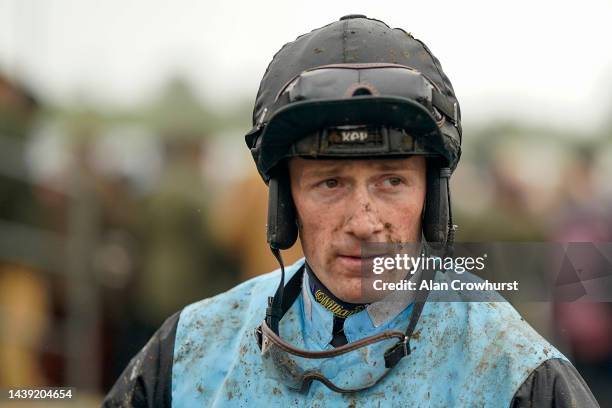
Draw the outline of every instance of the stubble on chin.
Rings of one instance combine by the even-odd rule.
[[[343,301],[351,303],[362,303],[362,276],[347,275],[337,271],[332,271],[331,275],[327,275],[327,282],[326,287],[336,296]]]

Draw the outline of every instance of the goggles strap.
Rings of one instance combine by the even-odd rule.
[[[392,368],[404,357],[410,355],[410,347],[409,340],[412,335],[420,316],[425,303],[423,300],[415,303],[414,309],[411,315],[411,318],[403,340],[400,341],[386,351],[384,355],[385,363],[385,368]]]

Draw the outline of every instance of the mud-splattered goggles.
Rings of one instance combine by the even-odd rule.
[[[449,124],[454,128],[459,120],[457,104],[450,102],[449,98],[427,77],[411,67],[386,63],[369,63],[365,64],[334,64],[321,66],[302,72],[287,83],[279,92],[274,103],[261,114],[256,126],[246,137],[247,142],[262,174],[267,181],[269,171],[288,155],[296,155],[289,149],[305,137],[329,128],[364,125],[402,130],[426,145],[431,152],[436,152],[452,163],[457,159],[447,151],[440,129]],[[401,131],[396,135],[389,135],[389,141],[385,143],[380,140],[365,140],[353,137],[334,139],[323,138],[323,143],[317,138],[304,142],[309,145],[306,150],[321,155],[352,155],[387,156],[391,154],[410,154],[413,148],[403,142]]]

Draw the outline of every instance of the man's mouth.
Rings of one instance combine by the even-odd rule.
[[[353,259],[360,260],[370,260],[380,256],[382,255],[354,255],[342,254],[337,255],[340,257]]]
[[[380,251],[380,250],[373,253],[370,251],[366,251],[366,253],[362,253],[361,251],[354,251],[340,252],[336,255],[339,257],[353,258],[363,260],[371,260],[378,257],[384,257],[389,256],[389,251]]]
[[[373,263],[373,259],[382,255],[378,254],[374,255],[369,254],[345,253],[341,253],[337,255],[338,261],[342,264],[344,268],[351,270],[357,270],[361,273],[363,267]]]

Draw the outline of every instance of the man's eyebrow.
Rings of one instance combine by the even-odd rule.
[[[397,159],[399,160],[386,160],[382,162],[376,162],[374,166],[377,170],[388,171],[409,170],[411,166],[407,166],[406,161]]]
[[[341,161],[333,163],[325,163],[321,161],[321,165],[304,170],[304,175],[310,177],[324,177],[333,175],[337,175],[345,170],[346,164],[341,162]],[[394,171],[411,170],[411,167],[407,165],[404,160],[396,159],[398,160],[386,160],[373,162],[372,165],[376,170],[385,172],[390,171]]]
[[[318,166],[314,168],[304,170],[304,175],[311,177],[322,177],[340,173],[342,169],[343,165],[342,163],[336,163],[332,164],[327,164],[322,166]]]

